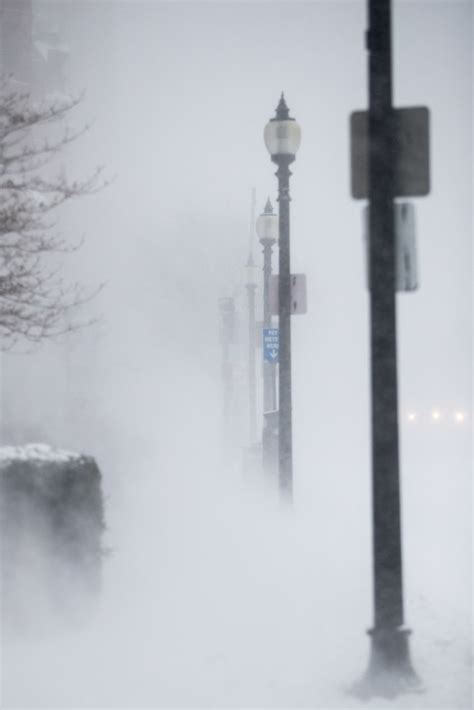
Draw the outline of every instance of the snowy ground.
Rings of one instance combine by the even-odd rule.
[[[200,707],[431,708],[471,708],[471,642],[469,585],[461,587],[469,566],[459,550],[465,542],[465,516],[453,516],[452,506],[458,505],[461,482],[451,470],[451,486],[441,485],[435,465],[428,473],[430,488],[423,476],[405,486],[405,548],[407,624],[413,629],[412,658],[425,686],[424,693],[388,701],[376,698],[365,704],[348,692],[366,668],[369,646],[365,630],[371,623],[370,572],[369,487],[355,476],[352,484],[318,487],[316,472],[300,470],[293,509],[281,504],[272,481],[268,486],[259,476],[243,475],[238,465],[223,467],[209,454],[214,433],[213,418],[190,411],[191,425],[181,430],[186,446],[171,438],[159,450],[160,476],[154,471],[152,449],[140,452],[143,459],[127,482],[127,501],[110,500],[108,542],[114,551],[106,563],[105,586],[100,611],[88,628],[55,631],[49,638],[3,639],[2,707],[130,707]],[[180,412],[171,412],[170,429],[178,422]],[[425,516],[415,514],[420,505],[425,505]]]

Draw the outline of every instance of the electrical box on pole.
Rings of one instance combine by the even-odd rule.
[[[412,203],[396,203],[394,207],[395,233],[395,290],[401,292],[408,292],[415,291],[419,285],[416,239],[415,222],[415,209]],[[364,233],[364,238],[366,253],[366,264],[367,286],[370,289],[369,248],[369,213],[370,207],[366,206],[363,211]]]

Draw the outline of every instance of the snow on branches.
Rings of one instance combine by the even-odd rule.
[[[36,343],[63,334],[85,324],[74,319],[74,311],[96,294],[86,293],[79,283],[65,283],[61,275],[61,267],[53,255],[76,250],[55,233],[51,214],[67,200],[94,192],[102,186],[99,182],[100,169],[86,180],[70,182],[61,170],[59,174],[53,173],[51,161],[69,144],[87,129],[74,133],[61,126],[79,100],[62,95],[55,98],[49,97],[39,101],[19,90],[7,78],[0,80],[0,349],[8,349],[24,341]]]

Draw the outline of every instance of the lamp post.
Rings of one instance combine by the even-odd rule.
[[[378,692],[394,695],[408,685],[416,685],[418,681],[411,665],[408,640],[409,632],[404,626],[399,465],[395,285],[395,238],[393,200],[394,196],[394,149],[391,52],[391,0],[369,0],[369,30],[367,35],[369,55],[369,125],[370,275],[371,353],[372,446],[374,613],[374,626],[371,632],[371,659],[364,683]]]
[[[255,295],[257,287],[257,268],[254,262],[252,253],[251,252],[246,266],[247,280],[246,286],[248,295],[248,379],[249,401],[249,441],[250,445],[255,444],[257,437],[256,402],[256,363],[255,361],[256,339]]]
[[[273,247],[276,243],[278,239],[278,216],[273,212],[273,208],[269,198],[268,199],[263,212],[258,218],[256,224],[256,232],[263,249],[264,262],[263,271],[263,328],[271,328],[272,324],[272,319],[270,299],[270,282],[272,271],[272,257]],[[265,361],[263,365],[264,380],[263,381],[263,392],[264,412],[274,411],[276,408],[276,383],[275,379],[276,371],[276,367],[275,363]]]
[[[282,93],[276,112],[276,116],[269,121],[265,127],[264,134],[265,143],[273,161],[278,167],[276,174],[278,182],[279,222],[279,334],[280,341],[279,352],[279,480],[281,493],[291,500],[292,496],[292,433],[291,368],[291,285],[290,258],[290,205],[289,180],[291,173],[289,166],[294,160],[301,141],[301,132],[299,124],[289,116],[289,111]]]
[[[272,475],[276,469],[278,440],[276,378],[276,362],[270,362],[264,359],[263,364],[263,417],[262,440],[262,460],[264,472]],[[263,249],[264,262],[263,271],[263,329],[272,328],[272,318],[270,298],[270,283],[272,271],[272,250],[278,239],[278,216],[273,211],[270,199],[268,199],[263,212],[258,218],[256,224],[256,232]]]

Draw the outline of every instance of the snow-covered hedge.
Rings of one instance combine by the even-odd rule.
[[[30,444],[25,446],[0,448],[0,507],[2,622],[29,622],[47,611],[57,615],[73,610],[83,601],[89,601],[100,589],[102,554],[102,536],[104,529],[104,511],[100,472],[94,458],[62,450],[57,450],[43,444]]]

